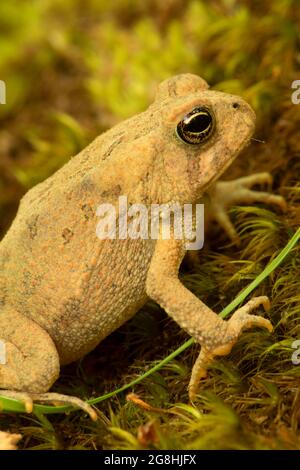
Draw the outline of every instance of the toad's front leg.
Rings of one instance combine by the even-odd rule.
[[[178,324],[201,344],[201,353],[194,366],[189,386],[189,396],[191,401],[195,396],[200,378],[205,376],[207,366],[215,356],[228,354],[237,340],[242,330],[255,326],[263,327],[272,332],[272,325],[268,320],[262,317],[248,314],[254,309],[261,304],[267,309],[269,303],[267,297],[259,297],[251,299],[245,306],[236,311],[228,322],[222,319],[187,289],[183,285],[178,278],[178,270],[185,252],[183,240],[168,239],[170,240],[158,240],[147,276],[146,288],[148,296],[157,302]]]
[[[250,188],[256,185],[268,184],[269,186],[272,182],[272,177],[268,172],[263,172],[243,177],[230,181],[218,181],[210,188],[208,192],[210,199],[208,206],[209,216],[217,221],[233,242],[237,244],[239,243],[239,238],[235,229],[228,215],[228,209],[237,204],[251,204],[259,202],[262,202],[268,205],[276,205],[280,207],[282,211],[286,211],[286,203],[283,197],[268,192],[260,191],[256,191]]]

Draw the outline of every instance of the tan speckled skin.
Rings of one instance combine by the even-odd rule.
[[[46,392],[58,377],[60,364],[72,362],[89,352],[104,338],[134,315],[150,296],[164,308],[169,315],[208,349],[214,348],[233,338],[228,332],[228,323],[222,320],[184,287],[178,280],[177,273],[184,254],[183,242],[176,240],[99,240],[96,236],[96,207],[103,202],[116,203],[119,195],[127,195],[129,203],[137,202],[146,204],[170,202],[189,203],[195,202],[225,170],[249,140],[254,129],[255,114],[241,98],[208,89],[207,83],[195,75],[185,74],[171,78],[160,85],[155,102],[144,112],[121,123],[99,137],[51,177],[28,192],[21,202],[19,211],[12,226],[0,245],[0,338],[7,343],[7,365],[0,365],[0,388],[30,392]],[[180,141],[174,131],[177,123],[197,105],[205,105],[214,111],[216,126],[212,137],[202,145],[191,146]]]

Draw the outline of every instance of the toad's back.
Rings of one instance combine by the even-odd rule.
[[[85,167],[89,147],[72,160],[56,174],[27,193],[22,202],[17,216],[8,233],[0,245],[0,306],[7,303],[26,316],[34,320],[48,332],[56,344],[62,364],[75,360],[94,348],[101,340],[132,316],[145,301],[145,278],[154,247],[150,240],[100,240],[96,235],[97,218],[96,209],[103,199],[115,201],[121,188],[112,188],[110,194],[104,194]],[[77,178],[67,178],[68,174],[75,175],[78,168]],[[103,143],[96,139],[91,146]]]

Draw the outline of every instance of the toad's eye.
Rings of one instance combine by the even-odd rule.
[[[179,138],[184,142],[188,144],[195,145],[199,144],[203,142],[209,138],[213,131],[214,125],[214,118],[212,112],[206,108],[202,107],[195,108],[181,120],[178,124],[176,128],[176,133]]]

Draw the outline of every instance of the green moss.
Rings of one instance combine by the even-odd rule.
[[[0,234],[4,234],[16,212],[19,199],[25,191],[51,174],[95,136],[120,120],[144,109],[151,102],[158,81],[176,73],[193,72],[202,76],[218,89],[242,95],[253,105],[257,113],[257,137],[265,143],[253,142],[224,176],[230,178],[258,171],[271,171],[274,177],[274,191],[287,197],[289,210],[285,215],[264,206],[234,208],[231,215],[240,235],[241,245],[237,250],[216,227],[212,229],[205,249],[199,253],[199,261],[192,266],[186,261],[181,273],[183,283],[218,313],[248,285],[279,252],[299,225],[299,142],[300,108],[291,104],[291,82],[298,77],[299,8],[297,0],[255,1],[219,0],[212,2],[197,0],[146,1],[118,0],[108,3],[101,0],[45,0],[27,2],[12,1],[0,7],[0,79],[7,81],[7,106],[0,106]],[[299,282],[300,266],[298,245],[280,266],[256,290],[254,295],[269,295],[273,304],[269,315],[276,329],[272,337],[262,331],[249,331],[243,335],[230,356],[215,362],[204,384],[195,407],[187,405],[187,385],[191,368],[198,353],[197,344],[134,388],[135,393],[160,411],[147,411],[126,400],[125,393],[99,404],[100,420],[93,424],[81,412],[49,417],[49,422],[24,415],[1,415],[1,427],[23,432],[23,447],[46,449],[142,448],[157,449],[291,449],[300,448],[298,395],[300,368],[291,363],[293,341],[300,338],[299,314],[300,310]],[[134,319],[108,338],[91,354],[78,363],[65,368],[54,389],[84,397],[97,396],[130,382],[189,338],[155,305],[149,302]]]

